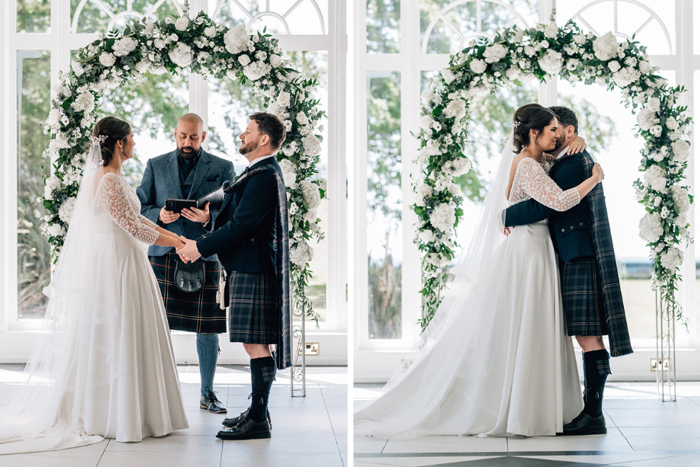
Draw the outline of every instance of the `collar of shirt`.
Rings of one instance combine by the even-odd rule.
[[[255,165],[262,161],[270,158],[275,157],[274,153],[273,155],[263,156],[259,158],[256,159],[250,163],[249,164],[248,168],[252,168]]]
[[[569,146],[568,146],[561,150],[561,151],[557,156],[557,160],[565,155],[569,148]]]

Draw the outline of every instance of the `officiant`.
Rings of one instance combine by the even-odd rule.
[[[224,181],[234,179],[234,168],[232,163],[205,151],[201,146],[207,137],[202,119],[194,113],[188,113],[179,118],[174,134],[177,149],[149,160],[137,193],[141,203],[141,214],[167,230],[187,238],[198,239],[204,235],[205,229],[216,215],[217,209],[209,206],[186,208],[179,213],[165,209],[165,199],[183,199],[196,200],[222,186]],[[226,333],[226,311],[220,308],[216,298],[220,273],[220,264],[216,254],[203,258],[189,266],[183,264],[174,248],[151,245],[148,251],[149,258],[162,293],[170,329],[197,333],[197,348],[201,380],[200,408],[213,413],[227,413],[226,407],[215,396],[213,383],[219,351],[219,333]]]

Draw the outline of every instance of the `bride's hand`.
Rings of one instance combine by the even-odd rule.
[[[575,154],[582,152],[587,147],[584,139],[580,136],[576,136],[572,141],[569,146],[567,153],[568,155]]]
[[[602,182],[604,179],[604,173],[602,168],[600,164],[599,163],[595,163],[592,170],[592,176],[597,177],[598,181],[598,183]]]

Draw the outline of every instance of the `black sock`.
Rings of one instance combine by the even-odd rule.
[[[254,421],[259,422],[266,420],[267,416],[267,406],[272,383],[275,379],[276,369],[275,359],[271,357],[264,357],[262,358],[251,359],[250,363],[251,371],[252,395],[250,411],[250,416]]]
[[[584,373],[584,383],[585,387],[584,396],[584,412],[593,417],[599,417],[602,413],[602,404],[604,388],[608,374],[611,374],[609,363],[609,353],[604,349],[583,353]]]

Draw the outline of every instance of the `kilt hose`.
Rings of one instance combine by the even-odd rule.
[[[148,257],[152,266],[159,285],[164,302],[170,329],[207,334],[212,333],[226,333],[226,311],[222,310],[217,302],[217,295],[221,265],[217,262],[205,262],[205,284],[198,292],[186,293],[181,291],[176,287],[174,279],[176,263],[179,256],[172,251],[165,255]]]
[[[280,311],[277,304],[276,287],[276,274],[250,273],[244,273],[233,271],[227,271],[229,291],[229,331],[230,341],[252,344],[277,344],[280,331]]]
[[[605,311],[603,305],[603,300],[595,258],[578,258],[567,262],[560,261],[561,285],[567,332],[568,336],[600,336],[608,334],[605,318]]]

